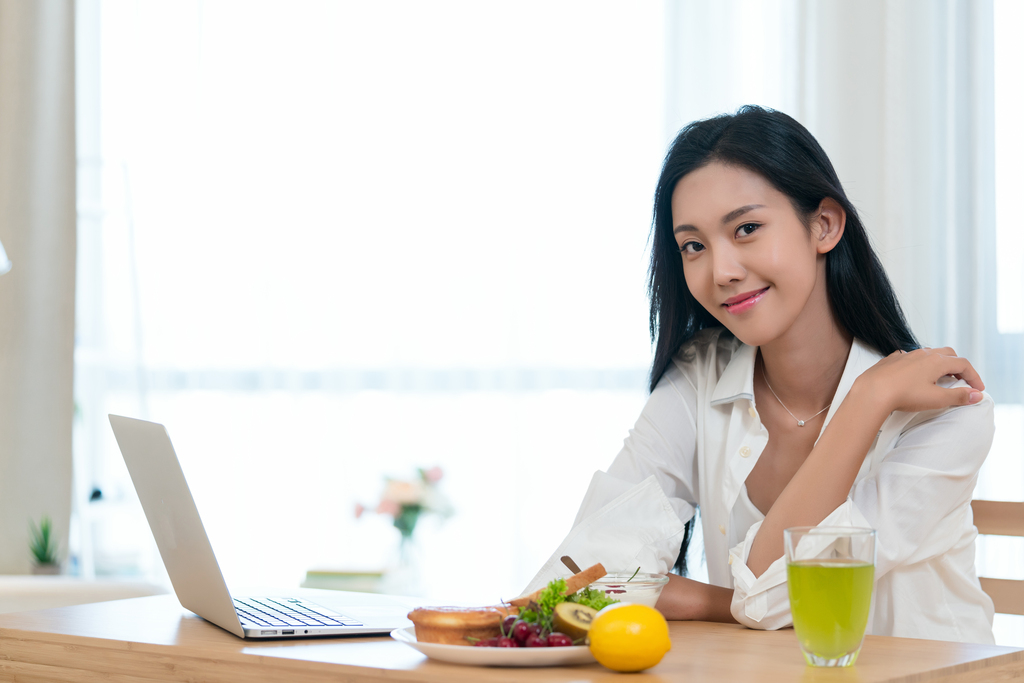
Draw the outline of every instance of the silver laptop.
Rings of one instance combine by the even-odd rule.
[[[323,592],[328,594],[313,601],[284,594],[234,597],[229,592],[169,437],[164,425],[110,414],[109,419],[176,594],[183,607],[238,636],[248,638],[285,638],[386,633],[411,624],[406,618],[410,606],[388,596],[367,594]]]

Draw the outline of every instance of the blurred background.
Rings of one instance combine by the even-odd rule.
[[[115,412],[166,424],[230,587],[344,581],[357,574],[397,591],[476,602],[516,595],[567,533],[593,472],[608,466],[643,406],[650,356],[645,280],[654,185],[668,144],[683,124],[752,103],[777,108],[804,122],[830,155],[896,286],[915,333],[929,346],[950,345],[975,362],[997,402],[997,436],[976,497],[1024,501],[1024,220],[1014,203],[1024,182],[1020,112],[1024,102],[1024,4],[1016,0],[763,0],[415,2],[81,0],[25,3],[2,0],[0,15],[0,238],[14,267],[0,282],[0,573],[28,572],[28,520],[52,516],[64,573],[86,578],[126,577],[170,585],[106,417]],[[1024,541],[983,539],[978,564],[986,574],[1024,579]],[[424,506],[406,544],[389,503]],[[1021,618],[1000,616],[1001,642],[1024,641]],[[396,501],[390,478],[431,496]],[[699,541],[691,564],[702,577]]]

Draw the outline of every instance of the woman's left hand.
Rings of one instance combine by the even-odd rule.
[[[895,411],[916,412],[977,403],[981,400],[984,384],[979,375],[967,359],[958,356],[951,347],[937,348],[923,348],[908,352],[898,351],[882,359],[859,377],[857,381],[869,391],[868,395],[880,401],[888,413]],[[950,376],[966,381],[969,387],[942,388],[936,384],[944,376]]]

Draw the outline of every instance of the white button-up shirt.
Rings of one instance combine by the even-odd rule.
[[[751,628],[775,629],[791,625],[784,559],[780,558],[756,579],[745,562],[763,517],[746,495],[745,482],[770,438],[760,421],[754,400],[753,375],[757,348],[745,345],[720,328],[703,332],[684,357],[676,357],[656,387],[607,474],[598,472],[576,519],[573,530],[530,585],[528,591],[567,571],[558,567],[558,558],[567,553],[582,566],[602,560],[608,568],[667,572],[679,550],[683,524],[700,507],[708,574],[711,584],[733,588],[732,616]],[[986,395],[979,404],[921,413],[894,412],[883,424],[862,465],[848,499],[821,522],[821,526],[857,526],[877,529],[876,584],[868,633],[991,644],[993,604],[980,587],[974,568],[976,534],[970,504],[978,472],[988,452],[994,434],[993,401]],[[822,432],[859,376],[882,357],[877,352],[855,339]],[[939,385],[954,386],[951,378]]]

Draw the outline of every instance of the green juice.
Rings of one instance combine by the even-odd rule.
[[[874,565],[854,560],[811,560],[794,562],[788,565],[788,585],[792,618],[798,638],[805,653],[829,660],[838,658],[857,651],[863,639],[869,614],[874,576]]]

